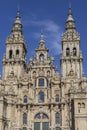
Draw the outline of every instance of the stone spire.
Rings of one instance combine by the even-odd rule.
[[[69,10],[68,17],[66,23],[66,30],[72,29],[76,29],[75,22],[73,18],[71,7],[70,5]]]
[[[43,33],[41,33],[40,40],[39,48],[45,48],[45,43]]]
[[[17,32],[22,34],[22,25],[20,19],[20,11],[18,9],[16,19],[13,25],[12,32],[12,33],[16,33],[14,32],[18,33]]]
[[[15,21],[12,27],[11,33],[9,37],[7,37],[6,44],[7,44],[11,43],[9,44],[13,43],[11,44],[16,43],[20,43],[24,44],[26,51],[27,49],[26,44],[23,33],[22,24],[20,19],[21,17],[20,18],[20,13],[19,9],[18,9]]]

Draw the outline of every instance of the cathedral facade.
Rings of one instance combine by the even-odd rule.
[[[20,15],[18,11],[16,19],[12,27],[11,34],[6,40],[6,52],[4,57],[2,61],[3,65],[3,69],[2,78],[0,81],[0,130],[87,130],[87,80],[85,76],[84,78],[83,71],[83,65],[82,67],[83,59],[82,53],[80,50],[80,36],[76,30],[76,26],[72,14],[71,9],[69,9],[68,17],[66,23],[65,33],[63,34],[61,42],[62,50],[60,60],[61,70],[62,75],[60,75],[54,65],[54,57],[49,56],[49,51],[46,45],[42,34],[40,40],[39,45],[35,51],[35,56],[30,58],[29,64],[27,63],[26,58],[27,48],[25,40],[23,35],[22,28],[22,24],[20,20]]]

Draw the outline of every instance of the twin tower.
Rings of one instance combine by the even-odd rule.
[[[6,79],[9,74],[13,71],[15,76],[17,76],[19,78],[25,73],[28,71],[28,65],[26,61],[26,57],[27,49],[26,43],[23,34],[22,29],[22,25],[20,19],[20,15],[18,11],[15,22],[14,23],[11,31],[11,35],[7,38],[6,43],[6,53],[3,59],[3,78]],[[76,32],[76,27],[75,22],[72,15],[71,9],[69,9],[68,17],[66,22],[66,26],[65,28],[66,30],[62,37],[62,52],[60,60],[61,66],[62,76],[65,77],[69,75],[70,73],[74,73],[79,78],[81,78],[83,73],[82,66],[83,59],[82,54],[80,50],[80,37],[77,31]],[[41,47],[43,43],[43,47],[46,53],[45,55],[47,55],[48,50],[45,50],[45,43],[43,38],[41,38],[40,45]],[[38,59],[38,56],[37,57]]]
[[[22,25],[20,19],[20,14],[18,10],[17,14],[16,19],[13,25],[10,36],[6,39],[6,53],[3,59],[3,71],[2,78],[0,81],[0,130],[87,130],[87,79],[83,75],[83,65],[82,67],[83,59],[82,54],[80,50],[80,37],[76,30],[76,26],[72,14],[71,9],[69,9],[68,17],[66,22],[65,31],[62,37],[62,51],[60,59],[61,71],[61,76],[55,68],[54,63],[54,58],[50,56],[48,52],[50,50],[46,46],[42,35],[38,47],[35,51],[35,56],[30,58],[29,65],[26,60],[27,46],[24,37],[22,29]]]

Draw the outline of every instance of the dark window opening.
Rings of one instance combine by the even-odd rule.
[[[38,86],[44,86],[44,80],[45,79],[41,78],[39,80]]]
[[[35,115],[35,119],[42,119],[40,118],[44,119],[48,119],[48,115],[44,113],[39,113]]]
[[[9,58],[12,59],[12,53],[13,53],[11,49],[9,52]]]
[[[77,51],[76,48],[73,48],[73,56],[76,56],[77,55]]]
[[[69,56],[70,54],[70,49],[68,47],[66,50],[66,56]]]
[[[40,130],[40,122],[34,122],[34,130]]]
[[[40,119],[41,118],[40,113],[39,113],[35,115],[35,119]]]
[[[60,124],[60,113],[57,112],[55,116],[55,120],[56,122],[54,123],[59,124]]]
[[[44,92],[39,92],[38,97],[38,102],[40,103],[44,102]]]
[[[49,119],[47,114],[43,113],[38,113],[37,115],[36,113],[34,120],[35,118],[34,126],[34,130],[49,130],[49,120],[47,119]]]
[[[27,124],[27,114],[25,112],[23,115],[23,124]]]
[[[19,50],[17,48],[16,53],[17,57],[19,54]]]
[[[25,95],[23,99],[23,102],[26,103],[27,103],[27,96]]]
[[[59,95],[56,95],[55,97],[55,101],[58,102],[59,102]]]
[[[48,118],[47,114],[43,113],[42,115],[42,119],[48,119]]]
[[[23,127],[23,130],[27,130],[27,128],[25,127]]]
[[[61,130],[61,128],[60,127],[56,127],[56,130]]]
[[[49,123],[47,122],[43,122],[42,125],[42,130],[49,130]]]

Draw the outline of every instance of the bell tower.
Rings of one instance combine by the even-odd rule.
[[[61,58],[60,62],[61,60],[61,64],[62,76],[64,77],[68,76],[71,71],[73,71],[74,74],[77,75],[78,78],[81,78],[82,76],[82,72],[83,72],[82,68],[82,64],[83,60],[82,54],[80,50],[80,36],[76,30],[76,27],[75,22],[73,18],[71,8],[69,8],[68,18],[66,22],[66,30],[62,37],[62,51]]]
[[[17,13],[16,19],[14,23],[11,31],[11,35],[6,39],[6,53],[3,59],[3,78],[6,79],[8,75],[12,72],[13,72],[16,77],[17,75],[17,79],[18,78],[23,75],[23,74],[26,70],[26,54],[27,50],[25,40],[23,35],[22,26],[20,19],[20,13],[18,10]]]

